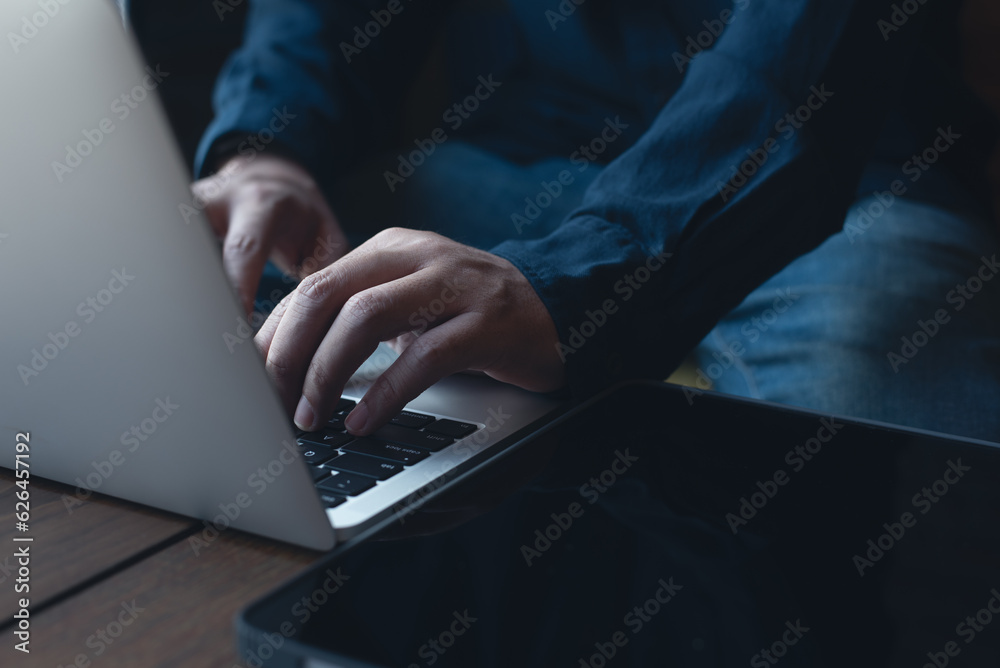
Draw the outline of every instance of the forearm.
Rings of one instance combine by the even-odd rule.
[[[714,47],[693,61],[682,86],[638,143],[607,167],[588,192],[583,206],[553,234],[541,240],[504,242],[493,251],[519,266],[536,288],[557,324],[571,388],[584,395],[625,377],[664,377],[722,316],[771,275],[839,229],[891,96],[918,34],[919,15],[885,41],[877,22],[891,15],[891,2],[822,3],[806,1],[747,5]],[[668,255],[665,263],[654,272],[646,260]]]
[[[229,58],[217,82],[214,97],[215,117],[202,139],[196,160],[196,175],[204,176],[217,167],[220,143],[225,142],[225,153],[252,156],[268,147],[279,147],[280,152],[304,166],[321,184],[327,185],[368,149],[392,133],[405,87],[424,55],[436,21],[449,2],[382,1],[257,0],[251,4],[242,47]],[[370,22],[380,29],[375,38],[359,39]]]

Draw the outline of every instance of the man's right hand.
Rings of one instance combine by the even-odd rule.
[[[278,156],[258,154],[252,158],[235,157],[226,162],[215,175],[195,182],[191,187],[195,195],[205,205],[204,210],[217,236],[223,240],[223,261],[226,272],[237,291],[248,314],[252,311],[255,294],[267,260],[271,257],[282,271],[299,278],[331,264],[349,251],[347,240],[325,199],[309,174],[298,164]]]

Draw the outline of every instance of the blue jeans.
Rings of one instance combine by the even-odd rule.
[[[886,208],[872,198],[854,204],[841,232],[798,259],[753,292],[712,330],[693,352],[700,367],[698,384],[731,394],[769,400],[835,414],[870,419],[1000,442],[1000,277],[992,256],[1000,251],[994,226],[984,220],[900,199]],[[565,159],[553,159],[527,166],[517,165],[465,143],[453,139],[440,147],[391,193],[383,172],[396,166],[394,156],[376,162],[336,190],[333,205],[345,228],[359,239],[389,225],[437,231],[460,242],[487,249],[508,238],[544,236],[580,203],[584,192],[601,168],[593,164],[582,174]],[[563,169],[571,171],[573,183],[552,186]],[[512,215],[519,214],[531,224],[514,224]]]
[[[865,418],[1000,442],[1000,277],[994,264],[999,245],[993,227],[984,221],[914,202],[898,200],[877,217],[859,217],[859,211],[879,212],[881,204],[871,198],[857,202],[847,217],[844,229],[813,251],[796,260],[748,296],[699,345],[696,356],[703,372],[720,391],[844,415]],[[746,350],[727,368],[722,368],[733,348]]]

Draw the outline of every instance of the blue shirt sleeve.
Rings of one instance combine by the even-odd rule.
[[[303,165],[319,184],[330,184],[366,150],[387,140],[398,124],[397,114],[409,84],[430,45],[436,23],[450,2],[419,0],[253,0],[248,13],[243,45],[228,59],[216,83],[213,99],[215,118],[203,136],[196,156],[195,175],[203,178],[217,166],[209,163],[213,148],[224,138],[235,141],[231,149],[253,155],[260,147],[273,145]]]
[[[736,0],[733,19],[713,47],[692,59],[682,84],[638,142],[606,167],[590,188],[581,207],[550,235],[536,240],[508,240],[491,250],[512,262],[528,277],[555,321],[571,390],[582,397],[624,378],[665,378],[718,320],[761,283],[840,228],[892,98],[919,36],[920,10],[886,35],[885,21],[892,23],[893,3],[886,0]]]

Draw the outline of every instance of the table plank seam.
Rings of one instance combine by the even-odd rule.
[[[120,561],[115,563],[49,598],[36,605],[32,605],[31,614],[36,615],[67,600],[72,598],[82,592],[155,555],[177,543],[184,540],[198,532],[202,528],[201,524],[194,524]],[[16,625],[17,619],[11,619],[0,624],[0,634],[5,632]]]

